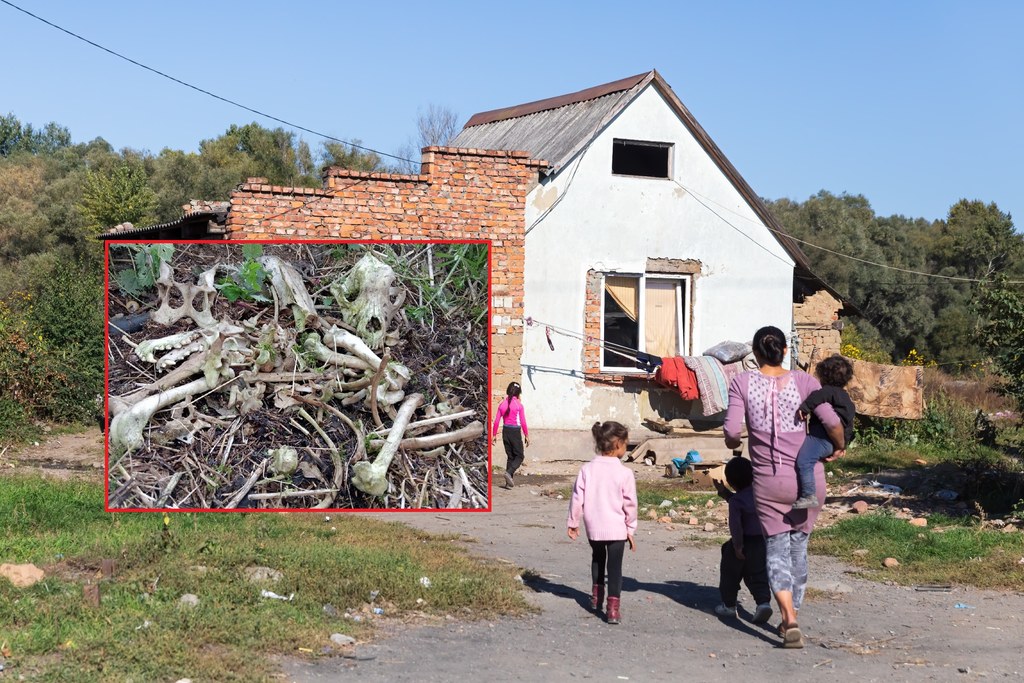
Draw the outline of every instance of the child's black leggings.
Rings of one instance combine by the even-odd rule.
[[[607,596],[612,597],[620,597],[622,585],[622,565],[626,540],[612,541],[601,541],[589,540],[592,551],[592,579],[594,584],[599,585],[605,583],[606,565],[607,567]]]

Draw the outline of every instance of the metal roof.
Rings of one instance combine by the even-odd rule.
[[[173,221],[137,228],[128,223],[116,226],[107,233],[99,235],[99,239],[108,240],[138,239],[142,238],[157,239],[223,239],[223,226],[225,225],[228,212],[228,202],[222,202],[226,206],[221,210],[203,210],[184,213],[181,217]],[[218,227],[212,227],[211,223]]]
[[[659,91],[697,141],[739,192],[796,264],[796,273],[802,280],[814,282],[825,288],[845,302],[850,303],[812,272],[807,257],[703,128],[656,70],[648,72],[570,94],[476,114],[450,143],[453,147],[528,151],[532,158],[549,162],[547,173],[555,174],[599,134],[601,130],[647,86],[651,85]]]
[[[455,147],[486,149],[521,150],[529,152],[532,158],[549,162],[548,173],[555,173],[562,167],[614,117],[618,114],[649,80],[654,71],[574,93],[474,115],[462,130],[449,144]]]

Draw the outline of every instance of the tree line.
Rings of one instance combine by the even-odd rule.
[[[823,191],[801,203],[786,199],[766,203],[790,235],[799,239],[815,273],[842,294],[863,314],[851,319],[863,343],[896,362],[912,352],[947,367],[962,369],[988,356],[981,330],[985,322],[980,297],[999,280],[1024,280],[1024,237],[1015,231],[1011,217],[992,203],[962,199],[953,204],[944,220],[875,215],[867,199],[860,195],[836,195]]]
[[[377,154],[331,140],[312,145],[289,131],[253,124],[233,125],[219,137],[201,141],[195,153],[166,148],[157,153],[128,149],[116,150],[102,138],[76,143],[67,129],[55,122],[36,128],[11,114],[0,117],[0,439],[6,425],[34,419],[82,420],[94,410],[92,398],[102,391],[102,245],[95,237],[124,221],[140,226],[177,219],[190,199],[225,200],[235,186],[250,176],[267,177],[272,184],[317,187],[323,167],[334,165],[357,170],[415,172],[415,163],[386,162]],[[1023,352],[1024,308],[1016,282],[1024,281],[1024,238],[1016,232],[1010,216],[991,203],[964,199],[953,204],[944,220],[876,215],[865,196],[822,192],[801,202],[787,199],[766,202],[788,233],[799,239],[815,273],[846,297],[862,313],[843,333],[881,361],[898,362],[913,352],[956,372],[967,372],[981,360],[993,358],[1011,386],[1024,396]],[[455,131],[457,119],[449,110],[432,105],[417,121],[418,134],[401,149],[400,156],[417,160],[420,146],[445,143]],[[931,273],[941,277],[925,277],[912,271]]]

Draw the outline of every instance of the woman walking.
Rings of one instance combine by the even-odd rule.
[[[784,334],[776,327],[768,326],[760,329],[754,334],[753,349],[759,368],[734,377],[729,389],[729,400],[724,429],[726,447],[735,449],[741,446],[742,422],[746,422],[749,439],[748,449],[754,472],[753,489],[756,511],[766,538],[769,581],[782,618],[779,630],[786,648],[802,648],[803,640],[797,618],[807,584],[807,544],[820,508],[792,509],[797,493],[796,458],[805,437],[805,426],[798,414],[799,407],[811,392],[820,388],[819,382],[807,373],[785,369],[781,365],[788,350]],[[823,403],[814,409],[814,415],[820,420],[835,448],[830,460],[845,454],[845,440],[840,420],[830,404]],[[819,463],[815,468],[816,492],[823,503],[825,489],[824,466]]]

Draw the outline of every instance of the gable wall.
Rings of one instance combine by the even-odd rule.
[[[694,355],[722,340],[749,341],[757,327],[770,323],[788,331],[792,328],[792,260],[655,89],[649,86],[570,164],[529,193],[526,210],[526,316],[579,333],[600,335],[600,292],[591,285],[588,299],[588,272],[642,273],[651,259],[675,259],[697,264],[691,301],[693,314],[689,324],[689,354]],[[595,367],[597,348],[578,339],[555,335],[555,351],[549,349],[542,326],[527,329],[524,339],[524,402],[543,408],[531,414],[531,425],[544,428],[571,429],[612,418],[634,426],[640,422],[640,396],[619,378],[600,375]],[[677,181],[611,175],[612,138],[673,142],[673,176]]]

